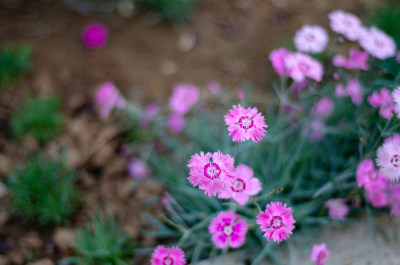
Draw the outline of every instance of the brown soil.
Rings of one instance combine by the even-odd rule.
[[[291,38],[296,30],[304,23],[328,25],[327,13],[338,8],[359,13],[372,7],[374,0],[338,0],[334,1],[308,0],[204,0],[200,2],[194,19],[184,24],[174,25],[165,22],[152,25],[148,14],[138,14],[130,18],[123,18],[117,14],[107,15],[95,14],[84,16],[66,8],[56,1],[0,0],[0,43],[29,44],[33,46],[34,69],[18,82],[13,89],[2,89],[0,100],[0,181],[5,181],[7,176],[14,167],[24,163],[26,157],[40,148],[32,138],[17,142],[11,139],[8,129],[8,119],[26,93],[39,92],[47,94],[58,93],[62,99],[64,112],[67,118],[62,135],[55,141],[47,146],[44,151],[50,156],[58,155],[63,147],[68,147],[70,167],[81,170],[80,185],[84,192],[81,206],[67,227],[80,227],[99,204],[124,218],[123,229],[142,244],[151,245],[153,240],[139,236],[138,227],[145,227],[145,222],[141,219],[139,210],[145,208],[145,200],[161,194],[163,189],[156,182],[148,181],[139,184],[141,188],[129,189],[133,181],[125,173],[126,160],[117,153],[121,142],[117,125],[112,122],[101,122],[96,116],[91,101],[96,87],[105,80],[113,80],[127,97],[137,102],[164,101],[170,94],[171,86],[179,82],[192,82],[203,87],[215,79],[228,89],[236,89],[249,80],[258,91],[267,91],[274,76],[268,61],[270,51]],[[35,224],[25,223],[6,212],[10,200],[6,197],[0,200],[0,257],[10,260],[15,264],[22,264],[27,257],[38,258],[49,257],[54,260],[70,254],[70,250],[52,250],[54,227],[39,227]],[[83,48],[80,41],[80,32],[83,26],[94,20],[100,20],[108,26],[110,36],[107,45],[99,51],[93,51]],[[196,44],[190,51],[183,52],[178,44],[181,36],[195,36]],[[158,207],[147,207],[154,214]]]

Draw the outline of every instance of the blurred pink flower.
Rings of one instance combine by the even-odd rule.
[[[240,101],[244,99],[244,94],[243,89],[242,91],[241,89],[237,91],[237,97]]]
[[[160,245],[153,251],[151,261],[151,265],[185,265],[186,263],[184,256],[185,255],[183,250],[177,247],[166,248],[166,247]]]
[[[151,118],[159,113],[160,109],[159,105],[155,103],[152,103],[148,105],[145,110],[142,117],[141,118],[139,123],[140,123],[141,128],[147,128],[149,123],[149,121]]]
[[[380,116],[384,118],[389,119],[392,117],[392,112],[394,111],[395,107],[394,103],[393,102],[392,97],[389,91],[385,88],[381,88],[381,92],[374,91],[372,95],[368,97],[368,101],[372,107],[376,108],[380,107],[380,113],[379,111]]]
[[[335,32],[343,35],[348,39],[352,41],[355,41],[359,39],[360,32],[363,27],[363,26],[359,18],[353,14],[345,12],[341,10],[338,10],[334,11],[329,14],[330,24],[331,29]]]
[[[397,115],[398,118],[400,118],[400,87],[397,87],[391,94],[393,102],[394,102],[394,110]]]
[[[219,198],[227,199],[232,198],[240,205],[244,206],[249,199],[251,195],[252,196],[258,194],[262,190],[261,183],[257,178],[253,177],[253,170],[249,167],[243,164],[239,164],[234,171],[234,180],[231,187],[229,187],[219,194]]]
[[[326,245],[327,244],[323,243],[318,245],[317,244],[313,246],[310,259],[311,259],[312,262],[315,262],[315,265],[324,265],[326,260],[329,258],[330,253],[328,249],[327,250]]]
[[[315,143],[320,142],[322,141],[324,137],[324,133],[325,123],[322,119],[317,119],[311,122],[311,131],[309,137],[310,142]]]
[[[294,38],[294,42],[296,47],[298,51],[304,52],[317,53],[321,53],[325,48],[329,39],[327,34],[325,30],[320,26],[304,25],[301,29],[297,31]]]
[[[312,107],[311,112],[312,115],[318,117],[326,117],[330,115],[334,109],[335,106],[333,100],[328,97],[323,97]]]
[[[142,179],[146,178],[150,176],[151,172],[148,166],[142,160],[134,158],[132,158],[128,163],[127,170],[128,174],[132,177],[138,179]]]
[[[393,39],[385,33],[375,27],[370,27],[372,28],[367,29],[365,34],[361,37],[360,42],[360,46],[366,50],[370,54],[375,57],[379,59],[386,59],[395,55],[396,53],[396,45]]]
[[[270,53],[269,58],[275,71],[276,71],[279,76],[282,76],[284,73],[285,75],[285,58],[292,53],[284,48],[280,48],[275,50],[274,50]]]
[[[81,38],[83,43],[85,47],[92,49],[97,49],[101,48],[105,45],[108,36],[107,29],[104,25],[98,22],[94,22],[89,24],[84,27],[81,34]]]
[[[172,111],[173,112],[177,114],[183,115],[187,113],[196,102],[198,101],[199,97],[199,90],[195,85],[189,84],[177,84],[173,89],[173,91],[172,95],[169,100],[169,106]]]
[[[208,85],[208,88],[211,93],[215,95],[219,93],[221,91],[221,87],[219,83],[214,81],[212,83],[211,81]]]
[[[238,248],[242,246],[245,241],[248,228],[246,223],[244,219],[240,219],[238,215],[233,212],[229,211],[223,211],[218,214],[215,218],[213,218],[208,228],[210,233],[212,236],[212,241],[216,247],[223,250],[226,246],[230,246],[232,248]]]
[[[400,138],[393,138],[394,140],[385,142],[382,146],[378,148],[376,162],[383,176],[394,182],[399,181],[400,177]]]
[[[358,187],[365,187],[365,189],[372,190],[379,190],[387,188],[389,183],[387,179],[383,177],[383,175],[375,168],[373,160],[369,159],[365,159],[358,165],[356,173],[356,178],[358,185]]]
[[[349,58],[347,58],[341,55],[336,55],[333,59],[333,65],[339,67],[343,67],[347,69],[357,69],[368,70],[368,59],[369,55],[366,51],[362,51],[352,48],[349,52]]]
[[[279,243],[283,240],[285,240],[290,237],[295,226],[294,225],[295,221],[292,214],[292,208],[288,207],[280,202],[272,202],[266,206],[266,210],[261,212],[257,216],[257,222],[260,226],[261,231],[265,232],[264,236],[267,241],[273,240]]]
[[[393,136],[389,137],[384,140],[384,144],[389,143],[395,141],[400,141],[400,134],[394,134]]]
[[[120,93],[113,83],[109,82],[105,82],[98,88],[94,99],[95,104],[99,110],[99,114],[102,119],[107,119],[111,112],[114,108],[121,108],[125,106],[125,100],[120,94]]]
[[[362,86],[357,79],[351,79],[347,84],[346,86],[340,83],[337,84],[335,88],[335,95],[338,97],[350,97],[354,104],[358,106],[362,104],[363,98],[363,90],[364,90]]]
[[[188,164],[190,170],[188,180],[194,187],[198,186],[202,190],[209,196],[214,196],[224,191],[226,188],[231,186],[234,180],[233,174],[234,168],[234,160],[229,154],[225,155],[219,151],[212,154],[200,152],[200,155],[196,154],[192,156]]]
[[[343,219],[348,215],[349,211],[349,207],[345,204],[346,200],[344,199],[331,199],[325,202],[325,208],[326,206],[329,210],[329,216],[333,219],[339,219],[337,220]]]
[[[374,207],[377,208],[382,208],[388,206],[390,202],[390,200],[386,190],[378,189],[374,189],[374,190],[366,188],[364,192],[366,200]]]
[[[185,120],[183,116],[179,114],[178,114],[173,113],[168,116],[168,123],[170,130],[171,133],[174,134],[178,134],[181,132],[185,125]]]
[[[396,55],[396,59],[399,64],[400,62],[400,50],[398,51],[397,51]]]
[[[257,108],[248,108],[246,109],[239,104],[239,106],[233,105],[231,110],[224,117],[225,123],[228,127],[229,134],[234,142],[242,142],[250,139],[254,141],[254,142],[258,142],[264,137],[266,132],[265,128],[269,128],[265,123],[265,119],[260,112],[257,111]]]
[[[297,82],[303,81],[307,77],[314,80],[318,82],[322,80],[323,72],[323,67],[321,63],[310,56],[299,52],[295,52],[297,53],[290,54],[284,58],[285,66],[287,70],[287,75],[292,78]]]

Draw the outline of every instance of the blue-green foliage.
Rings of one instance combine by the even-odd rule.
[[[29,97],[26,101],[22,102],[19,108],[13,116],[11,122],[13,135],[17,138],[21,138],[29,135],[43,143],[47,142],[57,137],[61,130],[63,118],[60,112],[60,103],[58,97],[54,96],[47,98],[42,95],[38,95],[33,97]]]
[[[15,169],[8,179],[8,187],[12,196],[12,201],[13,209],[17,215],[26,220],[38,221],[41,225],[50,224],[60,224],[68,218],[73,213],[77,206],[77,190],[74,184],[76,174],[67,170],[64,163],[56,160],[45,160],[41,154],[28,160],[27,164],[23,167]]]
[[[0,53],[0,84],[6,84],[14,81],[20,75],[25,73],[30,70],[32,66],[31,61],[31,55],[32,51],[30,46],[23,46],[19,47],[15,46],[4,46]]]
[[[170,21],[176,21],[178,22],[183,21],[191,17],[194,12],[195,6],[198,0],[140,0],[144,6],[153,9],[158,12],[161,17]]]

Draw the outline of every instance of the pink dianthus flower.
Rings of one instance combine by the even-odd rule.
[[[177,247],[166,248],[166,247],[159,245],[153,252],[151,260],[151,265],[185,265],[186,261],[184,257],[184,251],[181,249]]]
[[[363,88],[359,81],[356,79],[351,79],[347,84],[346,86],[340,83],[336,85],[335,90],[335,95],[338,97],[350,97],[354,104],[358,106],[362,104],[363,98]]]
[[[374,27],[369,28],[371,29],[367,29],[365,33],[360,40],[360,46],[366,50],[370,54],[375,57],[379,59],[386,59],[395,55],[396,51],[396,44],[392,38],[382,31]]]
[[[334,108],[334,104],[333,100],[328,97],[323,97],[312,107],[311,112],[312,115],[318,117],[325,117],[329,116],[332,112]]]
[[[318,119],[315,120],[311,122],[310,130],[311,129],[309,137],[310,142],[315,143],[320,142],[324,139],[324,135],[325,123],[323,120],[318,118]]]
[[[369,58],[368,52],[364,51],[362,51],[352,48],[349,52],[349,59],[344,56],[340,55],[336,55],[333,59],[333,65],[339,67],[343,67],[347,69],[355,69],[368,70],[368,56]]]
[[[265,123],[265,118],[261,113],[257,111],[257,108],[245,108],[240,105],[233,105],[231,110],[224,116],[226,125],[228,126],[229,135],[232,139],[232,141],[238,142],[242,142],[250,139],[254,141],[254,142],[258,142],[264,137],[266,132],[265,128],[269,128]]]
[[[212,81],[214,82],[210,82],[208,85],[208,88],[211,93],[215,95],[217,94],[221,91],[221,87],[219,83],[215,81]]]
[[[198,186],[202,191],[203,189],[208,196],[214,196],[219,193],[225,190],[226,188],[231,186],[234,179],[233,175],[234,167],[234,159],[229,155],[224,155],[220,151],[212,153],[214,154],[201,152],[200,155],[196,154],[192,156],[188,164],[190,170],[188,180],[194,187]]]
[[[107,28],[102,24],[98,22],[94,22],[85,26],[82,31],[81,36],[82,41],[85,47],[92,49],[98,49],[104,46],[107,40],[108,35],[107,30]]]
[[[220,193],[219,197],[224,199],[233,198],[238,204],[244,206],[251,196],[258,194],[262,190],[261,183],[257,178],[253,177],[253,170],[249,167],[243,164],[239,164],[234,171],[234,180],[231,186],[224,191]]]
[[[392,97],[390,93],[386,88],[382,88],[380,92],[374,91],[372,95],[368,97],[368,101],[372,107],[376,108],[380,107],[380,111],[379,112],[380,116],[384,118],[389,119],[392,117],[392,113],[394,110],[395,106],[393,102]]]
[[[238,215],[233,212],[229,211],[224,211],[219,213],[216,217],[212,219],[210,224],[208,228],[210,233],[212,236],[212,241],[216,247],[223,250],[226,246],[230,246],[232,248],[237,248],[241,247],[244,243],[246,238],[248,227],[244,219],[240,219]]]
[[[185,125],[185,120],[183,116],[179,114],[173,113],[168,116],[168,123],[170,130],[171,133],[174,134],[178,134],[181,132]]]
[[[337,10],[335,11],[334,11],[329,14],[330,24],[331,29],[335,32],[343,35],[348,39],[352,41],[354,41],[358,40],[360,36],[360,32],[363,27],[363,26],[359,18],[353,14],[345,12],[341,10]]]
[[[344,199],[331,199],[327,201],[326,200],[325,205],[328,209],[329,207],[329,216],[333,219],[338,219],[338,220],[342,219],[348,215],[349,211],[349,207],[345,204],[346,200]]]
[[[133,158],[129,161],[127,169],[128,173],[128,174],[134,178],[139,179],[143,179],[148,177],[151,173],[151,172],[149,168],[142,160],[134,158]]]
[[[387,178],[392,181],[397,182],[400,178],[400,139],[395,137],[392,141],[388,141],[378,148],[376,162],[383,176]]]
[[[326,260],[329,258],[330,253],[328,249],[327,250],[326,245],[327,244],[323,243],[318,245],[317,244],[313,246],[310,259],[311,259],[312,262],[315,262],[315,265],[324,265]]]
[[[400,87],[398,87],[390,94],[392,95],[392,99],[394,103],[394,110],[397,115],[398,118],[400,118]]]
[[[292,78],[297,82],[303,81],[307,77],[316,81],[319,82],[322,80],[323,72],[323,67],[321,63],[310,56],[299,52],[298,52],[287,55],[284,59],[285,65],[287,71],[287,75]]]
[[[295,45],[298,51],[314,53],[318,53],[322,52],[325,48],[329,38],[326,32],[322,27],[318,26],[304,25],[301,29],[296,32],[294,40]]]
[[[281,76],[286,73],[285,72],[286,67],[285,64],[285,58],[292,53],[284,48],[281,48],[274,50],[270,53],[269,58],[275,71],[276,71],[279,76]]]
[[[364,194],[366,199],[373,207],[378,208],[382,208],[388,206],[390,202],[390,199],[387,193],[387,190],[379,189],[370,189],[366,188],[364,191]]]
[[[260,226],[261,231],[265,232],[264,236],[267,241],[273,240],[279,243],[283,240],[285,240],[290,237],[295,227],[294,225],[295,221],[292,214],[292,208],[288,207],[280,202],[272,202],[266,206],[266,210],[261,212],[257,216],[257,222]]]
[[[356,173],[356,178],[358,185],[358,187],[365,187],[365,189],[374,190],[380,190],[388,187],[388,180],[375,168],[373,160],[369,159],[365,159],[358,165]]]
[[[189,84],[178,84],[173,88],[173,92],[172,95],[169,100],[169,106],[172,111],[173,112],[177,114],[183,115],[186,114],[197,101],[199,97],[199,90],[195,85]]]
[[[122,108],[125,104],[125,100],[120,94],[120,93],[113,83],[109,82],[104,82],[98,89],[95,96],[94,100],[95,104],[98,108],[100,117],[103,119],[107,119],[111,112],[114,108]]]

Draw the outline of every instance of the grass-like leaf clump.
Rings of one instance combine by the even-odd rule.
[[[0,84],[6,84],[14,81],[20,75],[25,73],[30,70],[32,66],[31,61],[31,55],[32,51],[30,46],[24,46],[20,47],[12,46],[5,46],[0,53]]]
[[[52,160],[45,160],[42,155],[30,159],[27,163],[25,167],[16,169],[9,177],[8,187],[12,196],[13,209],[17,215],[26,220],[31,220],[38,221],[41,225],[50,224],[60,224],[69,216],[73,213],[77,206],[77,191],[74,185],[75,178],[75,174],[67,170],[63,162]]]
[[[26,101],[22,103],[18,110],[12,118],[12,127],[13,135],[17,138],[21,138],[28,135],[32,136],[40,142],[43,143],[47,142],[55,138],[60,133],[63,120],[63,118],[60,112],[60,103],[58,97],[55,96],[46,98],[42,95],[38,95],[34,97],[29,97]]]

